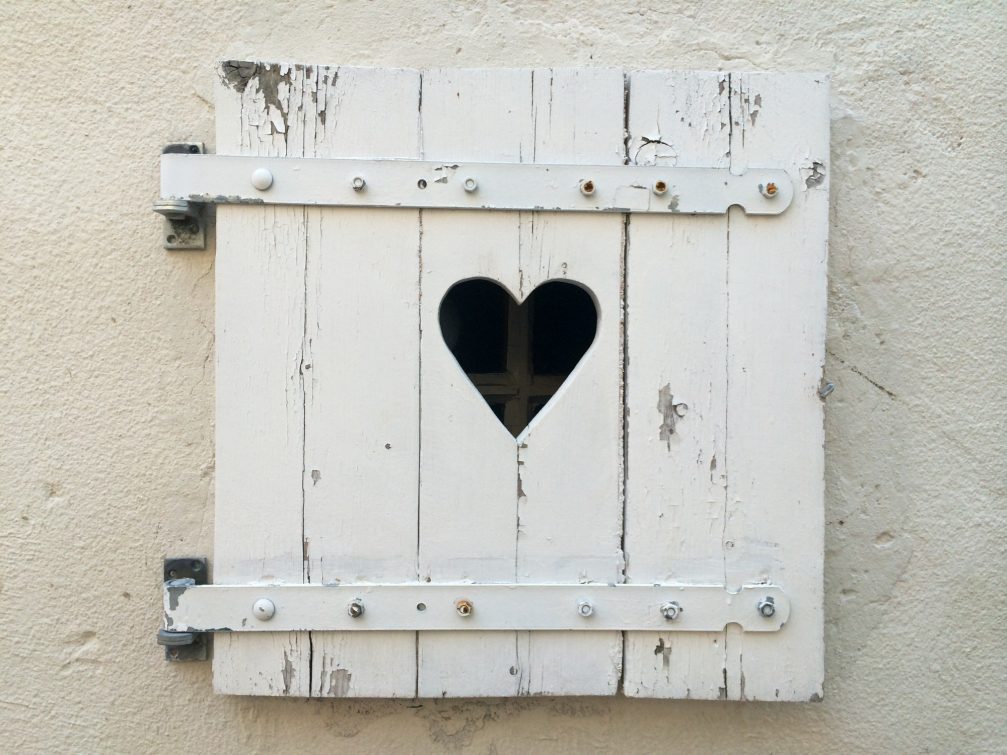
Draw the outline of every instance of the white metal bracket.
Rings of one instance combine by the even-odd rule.
[[[780,587],[766,584],[748,585],[733,593],[718,585],[663,584],[659,585],[610,584],[471,584],[439,583],[308,585],[197,585],[190,579],[167,580],[164,589],[165,630],[173,632],[379,631],[520,630],[549,631],[721,631],[732,622],[748,632],[778,632],[790,615],[790,602]]]
[[[163,198],[154,204],[153,210],[164,217],[163,228],[163,247],[167,250],[205,250],[205,222],[204,203],[178,199]],[[203,145],[199,143],[173,143],[165,146],[162,154],[203,154]]]
[[[317,206],[376,207],[678,214],[725,214],[735,204],[751,215],[778,215],[793,201],[794,183],[786,171],[777,169],[751,170],[739,176],[728,169],[637,166],[482,163],[455,163],[417,160],[250,157],[194,154],[163,154],[161,160],[161,200],[224,204],[256,203]]]

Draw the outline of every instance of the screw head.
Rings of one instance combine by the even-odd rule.
[[[778,195],[779,191],[779,186],[774,182],[769,181],[759,184],[759,191],[764,197],[772,199]]]
[[[766,596],[758,603],[757,608],[760,615],[766,618],[770,618],[775,615],[775,599],[771,596]]]
[[[463,185],[465,191],[471,193],[476,191],[478,187],[478,183],[475,179],[470,177],[464,180]]]
[[[456,612],[463,617],[467,617],[471,615],[474,609],[473,604],[468,599],[461,599],[455,602]]]
[[[579,615],[585,618],[590,617],[594,612],[593,604],[588,600],[582,600],[577,603],[577,608]]]
[[[260,621],[267,621],[274,617],[276,610],[275,605],[269,598],[260,598],[253,603],[252,611],[253,615]]]
[[[354,191],[361,191],[365,188],[366,182],[364,178],[360,176],[357,176],[352,179],[351,185]]]
[[[663,180],[657,180],[653,185],[652,190],[654,194],[659,196],[665,194],[667,190],[667,183]]]
[[[677,619],[681,612],[684,610],[677,601],[669,601],[662,604],[659,611],[666,620],[671,621]]]
[[[362,616],[364,612],[364,605],[360,599],[354,599],[347,605],[347,614],[353,618],[358,618]]]
[[[579,186],[581,193],[586,196],[589,196],[594,194],[596,188],[593,180],[589,179],[585,179],[580,182]]]
[[[254,188],[261,191],[269,189],[273,182],[273,177],[270,171],[265,168],[258,168],[252,172],[251,181]]]

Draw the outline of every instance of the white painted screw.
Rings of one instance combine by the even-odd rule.
[[[353,618],[358,618],[364,614],[364,605],[360,599],[355,599],[348,604],[347,609],[348,614]]]
[[[262,621],[267,621],[274,617],[276,611],[275,604],[267,598],[259,598],[253,605],[252,610],[254,617]]]
[[[588,196],[594,194],[595,190],[595,185],[592,179],[585,179],[580,182],[580,190],[583,195]]]
[[[472,178],[466,178],[463,183],[465,191],[470,193],[476,191],[478,187],[478,184],[476,180]]]
[[[779,189],[776,183],[768,180],[767,182],[759,184],[759,191],[764,197],[772,199],[778,195]]]
[[[362,191],[366,185],[366,180],[362,177],[358,176],[353,178],[351,184],[354,191]]]
[[[580,616],[585,617],[589,617],[593,614],[594,610],[593,604],[587,600],[580,600],[577,609]]]
[[[261,191],[269,189],[273,182],[273,177],[270,171],[265,168],[258,168],[252,172],[251,181],[253,187]]]
[[[767,618],[771,618],[775,613],[775,601],[773,597],[767,596],[762,599],[757,605],[757,609],[761,616]]]
[[[669,601],[662,604],[660,608],[661,613],[664,618],[669,621],[675,620],[683,610],[679,603],[675,601]]]

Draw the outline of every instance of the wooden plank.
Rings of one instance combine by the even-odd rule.
[[[570,280],[584,285],[595,297],[599,315],[596,339],[573,373],[518,440],[518,495],[517,582],[619,582],[623,581],[622,532],[622,292],[621,261],[624,225],[623,216],[580,216],[558,213],[521,213],[518,250],[519,296],[524,297],[547,280]],[[624,158],[624,80],[621,70],[597,69],[540,69],[533,72],[534,162],[621,164]],[[622,633],[529,632],[523,639],[519,690],[521,694],[611,695],[616,693],[622,670]]]
[[[727,513],[724,531],[727,581],[732,587],[757,578],[783,585],[792,599],[792,614],[785,628],[773,639],[738,633],[728,637],[731,650],[727,672],[728,695],[735,700],[821,700],[823,679],[823,559],[824,539],[823,410],[817,391],[824,363],[827,259],[829,125],[829,79],[819,74],[732,74],[732,170],[763,166],[785,167],[795,179],[797,192],[792,206],[781,217],[757,219],[732,211],[729,261],[728,444],[729,451]]]
[[[619,546],[621,465],[619,389],[620,293],[619,265],[622,225],[620,218],[563,218],[533,213],[495,213],[476,218],[447,211],[423,212],[421,516],[420,547],[421,575],[434,580],[512,581],[621,579]],[[573,158],[615,162],[621,159],[622,76],[615,71],[435,71],[424,74],[423,127],[425,159],[555,161]],[[440,300],[452,283],[475,276],[499,281],[520,302],[545,280],[567,278],[587,284],[599,299],[602,313],[595,345],[570,382],[517,441],[496,420],[443,343],[435,320]],[[420,696],[452,696],[538,694],[611,694],[618,685],[621,649],[618,632],[578,637],[532,633],[495,632],[458,635],[420,633]],[[594,410],[582,412],[585,400]]]
[[[216,479],[213,578],[216,583],[302,582],[301,528],[304,397],[301,369],[304,329],[304,287],[306,232],[303,207],[220,206],[217,213],[216,286]],[[304,69],[281,66],[224,66],[217,91],[217,152],[224,154],[303,156],[302,111],[313,84]],[[310,690],[308,633],[280,633],[254,637],[217,634],[213,662],[215,691],[236,694],[308,696]]]
[[[469,218],[456,211],[423,211],[421,304],[421,428],[419,565],[421,580],[507,582],[515,579],[517,473],[515,439],[497,420],[445,345],[438,322],[439,303],[451,285],[467,278],[489,278],[518,296],[518,267],[514,260],[519,238],[518,214],[507,212]],[[520,161],[533,150],[529,71],[433,70],[424,72],[422,120],[424,159],[464,160],[489,159]],[[519,692],[520,668],[515,632],[419,633],[418,694],[423,697],[458,696],[512,696]]]
[[[636,583],[675,580],[722,585],[725,576],[722,541],[725,500],[726,440],[727,280],[728,222],[726,216],[661,218],[637,216],[630,221],[627,257],[627,482],[626,523],[627,581]],[[629,153],[634,163],[693,167],[728,167],[730,156],[730,105],[727,73],[639,72],[630,76]],[[724,696],[724,632],[675,633],[626,632],[624,689],[626,696],[714,699]]]
[[[419,224],[417,210],[307,208],[308,234],[306,294],[304,506],[304,551],[308,582],[406,582],[416,580],[419,346],[418,291],[419,263]],[[315,124],[314,157],[418,157],[420,73],[410,70],[338,67],[317,70],[316,111],[304,117]],[[414,632],[377,632],[362,634],[312,632],[312,694],[317,696],[414,697],[416,677],[416,637]]]

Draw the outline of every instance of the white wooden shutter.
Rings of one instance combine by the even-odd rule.
[[[683,583],[722,586],[726,591],[761,582],[781,586],[791,601],[791,616],[781,631],[562,631],[231,632],[216,635],[214,688],[234,694],[375,697],[617,694],[651,697],[803,700],[820,698],[822,685],[822,410],[817,394],[824,349],[828,140],[827,79],[813,75],[634,72],[609,69],[410,70],[225,63],[218,88],[217,150],[220,154],[603,165],[632,164],[726,168],[758,178],[758,169],[785,168],[796,186],[792,205],[778,216],[672,215],[230,204],[217,209],[217,466],[214,584],[442,583]],[[438,322],[439,303],[452,284],[471,278],[496,280],[519,302],[550,279],[574,281],[592,292],[599,312],[595,342],[554,399],[516,440],[496,419],[445,345]]]

